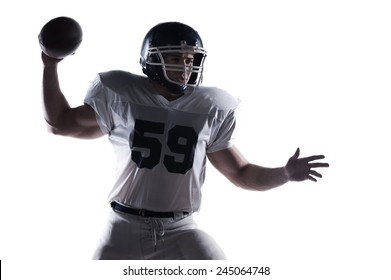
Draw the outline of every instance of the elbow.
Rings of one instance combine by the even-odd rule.
[[[247,190],[252,191],[263,191],[266,189],[260,188],[260,187],[245,181],[246,180],[231,180],[231,181],[236,187]]]
[[[68,135],[64,129],[59,125],[57,123],[53,123],[49,121],[45,118],[46,124],[46,128],[49,133],[55,135],[63,136],[67,136]]]
[[[229,179],[232,184],[236,187],[248,190],[253,190],[253,188],[245,182],[243,180],[239,180],[236,178],[234,179]]]
[[[54,124],[46,120],[46,124],[47,130],[50,133],[54,135],[69,137],[73,138],[86,139],[94,139],[103,136],[103,134],[100,129],[83,129],[83,128],[79,126],[73,127],[68,125],[64,125],[58,124],[59,123]]]
[[[250,191],[265,192],[277,186],[269,185],[265,185],[259,184],[252,182],[247,181],[249,180],[229,180],[237,187],[246,190]]]
[[[59,129],[51,124],[47,122],[46,124],[47,132],[54,135],[63,135],[63,134],[60,129]]]
[[[263,192],[274,188],[281,185],[270,178],[269,180],[265,174],[260,176],[260,171],[258,167],[254,169],[255,165],[250,164],[241,168],[235,173],[227,176],[230,181],[237,187],[247,190],[252,191],[259,191]]]
[[[233,174],[227,174],[226,176],[233,185],[239,188],[245,189],[246,190],[259,191],[259,189],[254,182],[251,181],[250,177],[246,175],[245,168],[242,168],[237,172]]]

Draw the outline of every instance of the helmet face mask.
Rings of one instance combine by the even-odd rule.
[[[164,86],[174,93],[182,93],[190,86],[197,86],[202,83],[203,64],[207,53],[203,47],[201,38],[195,30],[188,26],[177,22],[160,23],[151,29],[145,37],[141,51],[140,63],[145,74],[151,79]],[[171,55],[184,56],[189,55],[192,59],[192,63],[166,63],[165,58]],[[182,79],[172,79],[170,74],[175,72],[186,77]]]

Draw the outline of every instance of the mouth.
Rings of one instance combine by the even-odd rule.
[[[171,78],[171,80],[177,83],[184,84],[188,83],[187,82],[187,81],[186,77],[180,76],[182,77],[175,77]]]
[[[191,73],[187,73],[180,71],[182,72],[177,71],[179,72],[173,72],[167,73],[167,74],[166,78],[177,84],[184,85],[186,85],[188,82],[191,75]]]

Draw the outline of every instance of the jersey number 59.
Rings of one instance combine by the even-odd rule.
[[[161,143],[160,139],[156,137],[153,137],[153,134],[160,135],[164,134],[165,128],[165,124],[163,123],[136,119],[131,149],[132,149],[131,159],[136,163],[139,168],[145,168],[152,169],[161,161],[162,151],[162,145],[166,145],[172,153],[182,155],[182,161],[177,161],[174,155],[163,155],[163,163],[167,170],[172,173],[177,173],[184,174],[192,168],[194,159],[195,149],[198,139],[198,135],[193,128],[179,125],[172,127],[168,132],[167,143]],[[136,148],[146,149],[150,152],[148,156],[143,156],[142,152]]]

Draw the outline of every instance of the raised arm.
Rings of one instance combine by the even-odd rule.
[[[311,180],[317,182],[316,177],[320,178],[323,176],[312,168],[325,167],[329,167],[328,163],[312,162],[315,160],[324,159],[323,155],[314,156],[303,158],[299,158],[300,151],[298,148],[294,155],[290,158],[285,166],[276,168],[270,168],[257,165],[248,162],[236,147],[232,147],[220,151],[208,154],[208,158],[212,165],[216,168],[235,185],[250,190],[265,191],[282,185],[290,181],[298,181]]]
[[[43,74],[43,96],[44,116],[48,126],[49,131],[55,134],[60,135],[86,139],[92,139],[97,138],[103,135],[97,122],[94,110],[86,104],[75,108],[71,108],[60,88],[57,68],[58,64],[61,60],[51,58],[42,53],[42,59],[44,67]]]

